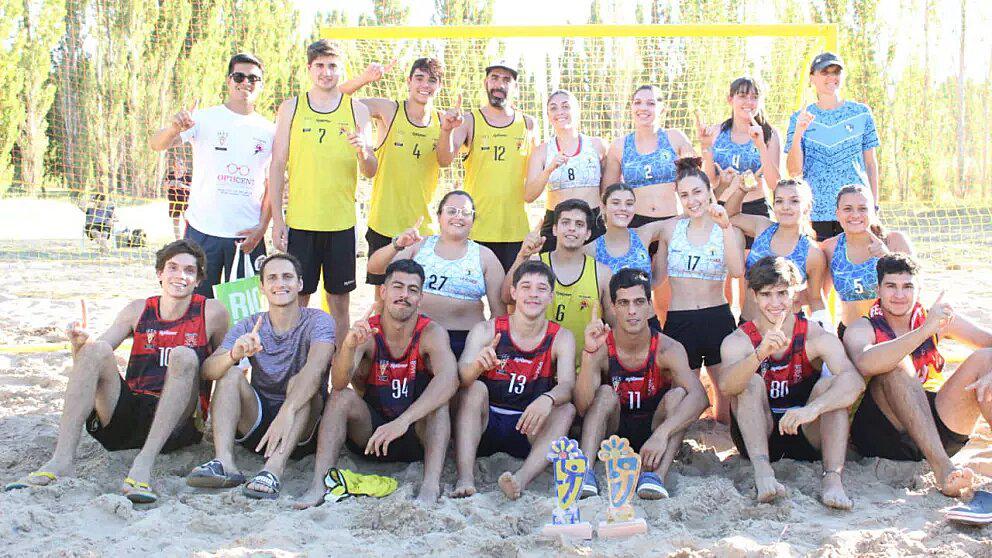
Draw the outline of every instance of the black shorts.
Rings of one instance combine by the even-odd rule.
[[[874,400],[870,389],[866,389],[864,396],[854,415],[851,425],[850,434],[851,441],[860,455],[867,457],[876,457],[904,461],[923,461],[925,457],[920,449],[907,433],[898,431],[887,418]],[[948,456],[954,456],[969,442],[969,436],[952,431],[942,421],[936,409],[936,392],[926,391],[931,412],[942,444]]]
[[[639,452],[646,441],[650,438],[653,433],[652,424],[654,412],[647,412],[633,413],[621,411],[619,417],[619,425],[616,435],[629,441],[631,447],[635,452]]]
[[[85,425],[86,431],[108,451],[115,451],[142,448],[152,424],[160,397],[152,395],[132,392],[126,382],[121,377],[118,400],[108,424],[102,425],[95,410],[89,416]],[[202,433],[197,427],[193,417],[189,417],[176,427],[167,440],[161,451],[166,453],[198,443],[202,438]]]
[[[403,435],[390,443],[386,456],[377,456],[373,454],[365,455],[365,447],[360,446],[351,440],[350,437],[346,438],[346,446],[352,453],[370,460],[381,462],[401,462],[408,463],[424,460],[424,449],[415,431],[415,426],[411,425]],[[365,402],[371,417],[372,431],[389,422],[380,412]]]
[[[779,423],[784,414],[772,412],[773,424],[772,433],[768,440],[769,459],[774,462],[786,458],[803,461],[817,461],[821,459],[821,452],[810,443],[801,430],[795,435],[782,435],[779,430]],[[731,437],[741,456],[747,459],[749,456],[735,416],[732,411],[731,416]]]
[[[821,242],[838,235],[844,231],[838,221],[812,221],[812,226],[816,234],[816,238],[817,242]]]
[[[365,237],[368,246],[367,257],[369,258],[378,250],[388,245],[392,242],[392,238],[381,234],[368,227]],[[384,284],[385,274],[374,274],[367,271],[366,283],[370,285],[380,285]]]
[[[520,459],[525,459],[531,451],[531,445],[527,437],[515,428],[523,412],[501,409],[497,410],[490,404],[487,428],[483,433],[478,449],[477,456],[482,457],[492,455],[500,451]]]
[[[239,238],[218,237],[201,232],[187,223],[184,237],[196,243],[204,250],[206,257],[206,272],[205,277],[197,286],[193,292],[209,298],[213,298],[213,285],[226,282],[230,274]],[[248,254],[253,268],[257,272],[266,253],[264,240],[262,241]],[[244,267],[243,260],[239,260],[238,269],[234,270],[237,278],[244,278]]]
[[[513,264],[522,246],[522,242],[479,242],[477,243],[488,248],[494,253],[501,264],[505,272],[509,271]]]
[[[190,191],[188,187],[181,186],[171,183],[167,189],[167,199],[169,203],[169,214],[170,218],[177,218],[181,217],[187,208]]]
[[[553,234],[553,224],[554,211],[546,211],[544,218],[542,222],[541,233],[546,239],[544,245],[541,250],[543,252],[549,252],[556,249],[556,238]],[[593,221],[590,225],[590,229],[592,233],[586,244],[605,234],[606,230],[605,221],[600,208],[593,208]]]
[[[278,414],[283,404],[283,401],[275,401],[265,398],[253,388],[257,404],[257,418],[255,423],[249,431],[243,436],[236,438],[236,442],[245,448],[259,455],[264,453],[255,450],[259,443]],[[319,427],[321,412],[310,433],[305,434],[306,438],[298,443],[296,447],[290,455],[290,459],[297,460],[315,453],[317,446],[317,434]]]
[[[452,351],[457,362],[464,350],[469,330],[448,330],[449,342]]]
[[[723,340],[736,329],[735,321],[728,303],[717,306],[692,310],[668,311],[663,333],[682,344],[687,353],[691,370],[700,368],[703,364],[712,365],[721,364],[720,348]]]
[[[331,294],[346,294],[356,289],[356,249],[355,228],[340,231],[308,231],[290,228],[288,234],[288,252],[298,258],[302,264],[304,288],[301,294],[308,295],[315,294],[322,270],[325,291]]]
[[[649,223],[671,219],[678,217],[678,215],[665,216],[661,217],[654,217],[635,214],[627,228],[634,229]],[[652,260],[658,249],[659,243],[656,241],[650,243],[648,248],[649,254]]]
[[[767,217],[770,217],[770,212],[766,200],[762,199],[759,199],[748,202],[744,202],[741,207],[741,214],[756,215]],[[745,235],[745,248],[750,249],[754,241],[754,237]]]

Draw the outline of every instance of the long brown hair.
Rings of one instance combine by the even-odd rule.
[[[839,208],[842,197],[849,194],[859,194],[865,197],[869,205],[872,209],[872,214],[870,224],[870,229],[873,234],[881,240],[886,240],[887,232],[881,223],[876,212],[874,210],[874,197],[869,189],[862,184],[857,183],[854,183],[843,186],[838,192],[835,206]]]

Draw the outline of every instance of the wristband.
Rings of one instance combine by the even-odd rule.
[[[554,398],[550,393],[546,392],[544,393],[542,393],[541,396],[546,396],[550,399],[551,399],[553,406],[556,406],[557,404],[556,400]]]
[[[393,239],[392,238],[391,244],[394,250],[398,252],[403,250],[404,249],[397,244],[398,237],[397,237]]]
[[[590,350],[587,348],[583,348],[583,352],[590,354],[594,354],[598,352],[598,348],[594,350]]]

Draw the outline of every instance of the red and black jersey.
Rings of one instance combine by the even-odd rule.
[[[656,410],[663,396],[672,386],[671,378],[663,378],[655,360],[661,337],[657,334],[652,335],[647,356],[644,362],[636,369],[627,368],[621,363],[617,354],[616,343],[612,330],[607,336],[606,343],[608,350],[608,371],[612,386],[619,398],[621,413],[636,416],[644,416],[648,421]]]
[[[180,319],[172,321],[162,320],[159,310],[161,296],[147,298],[144,308],[133,331],[133,342],[125,375],[125,380],[132,392],[159,396],[164,386],[169,357],[173,348],[185,346],[195,351],[201,366],[212,350],[207,332],[205,315],[206,299],[201,295],[193,294],[186,312]],[[200,409],[202,417],[206,417],[209,404],[211,382],[203,380],[200,386]]]
[[[919,380],[927,391],[938,391],[946,380],[942,374],[945,362],[937,347],[939,340],[939,336],[932,336],[919,345],[910,355]],[[876,344],[896,339],[898,337],[885,318],[880,302],[877,299],[867,316],[874,330]],[[911,312],[910,321],[910,329],[917,329],[926,324],[926,311],[918,301]]]
[[[423,315],[418,316],[412,337],[404,352],[399,357],[394,357],[382,332],[380,314],[369,318],[370,327],[380,329],[374,336],[375,345],[372,357],[372,365],[366,380],[364,399],[367,403],[387,420],[393,420],[402,414],[425,390],[430,380],[425,361],[420,352],[420,344],[423,331],[432,320]]]
[[[781,359],[766,358],[761,364],[758,372],[764,380],[768,394],[770,407],[774,411],[804,406],[808,401],[814,385],[820,378],[820,371],[814,369],[807,356],[805,346],[808,329],[808,321],[802,314],[796,314],[791,343]],[[755,324],[749,321],[743,324],[740,329],[748,336],[755,349],[761,344],[762,337]]]
[[[488,386],[490,405],[510,410],[522,411],[540,395],[552,389],[556,384],[555,371],[552,365],[552,346],[556,335],[560,329],[559,324],[548,321],[545,335],[533,350],[527,351],[520,349],[513,341],[510,333],[509,316],[501,316],[495,320],[495,333],[502,336],[495,350],[499,363],[496,368],[485,371],[480,379]]]

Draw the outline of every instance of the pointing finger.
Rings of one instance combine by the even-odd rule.
[[[600,304],[595,302],[592,306],[592,313],[591,320],[594,322],[600,320]]]
[[[488,346],[494,349],[498,346],[499,342],[501,339],[501,333],[496,333],[496,334],[493,338],[489,343]]]
[[[749,118],[752,125],[753,126],[757,127],[761,126],[756,122],[756,120],[754,116],[753,113],[749,113]]]
[[[423,216],[420,216],[416,222],[413,227],[414,229],[419,230],[423,222]]]
[[[463,99],[463,95],[460,93],[457,98],[456,102],[453,108],[459,113],[461,112],[461,108]]]
[[[197,109],[199,104],[199,100],[198,98],[193,101],[193,103],[190,108],[189,111],[191,113]]]
[[[369,307],[369,308],[362,317],[360,321],[365,321],[369,319],[372,315],[374,310],[375,310],[375,306],[373,305]]]
[[[934,306],[936,306],[940,304],[941,303],[946,291],[942,290],[939,294],[935,302],[934,301]],[[85,311],[84,313],[84,322],[85,320]]]
[[[386,65],[384,69],[384,73],[388,73],[392,71],[398,63],[398,59],[394,57],[389,64]]]
[[[87,316],[87,311],[85,299],[80,299],[81,317],[81,328],[86,330],[88,321]]]
[[[702,122],[702,115],[700,110],[696,108],[695,113],[695,118],[697,129],[701,131],[704,130],[704,126]]]
[[[775,326],[775,330],[781,331],[787,316],[788,316],[788,311],[783,311],[780,317],[776,319]]]
[[[252,333],[257,335],[259,332],[262,324],[263,316],[261,315],[260,314],[252,330]]]

